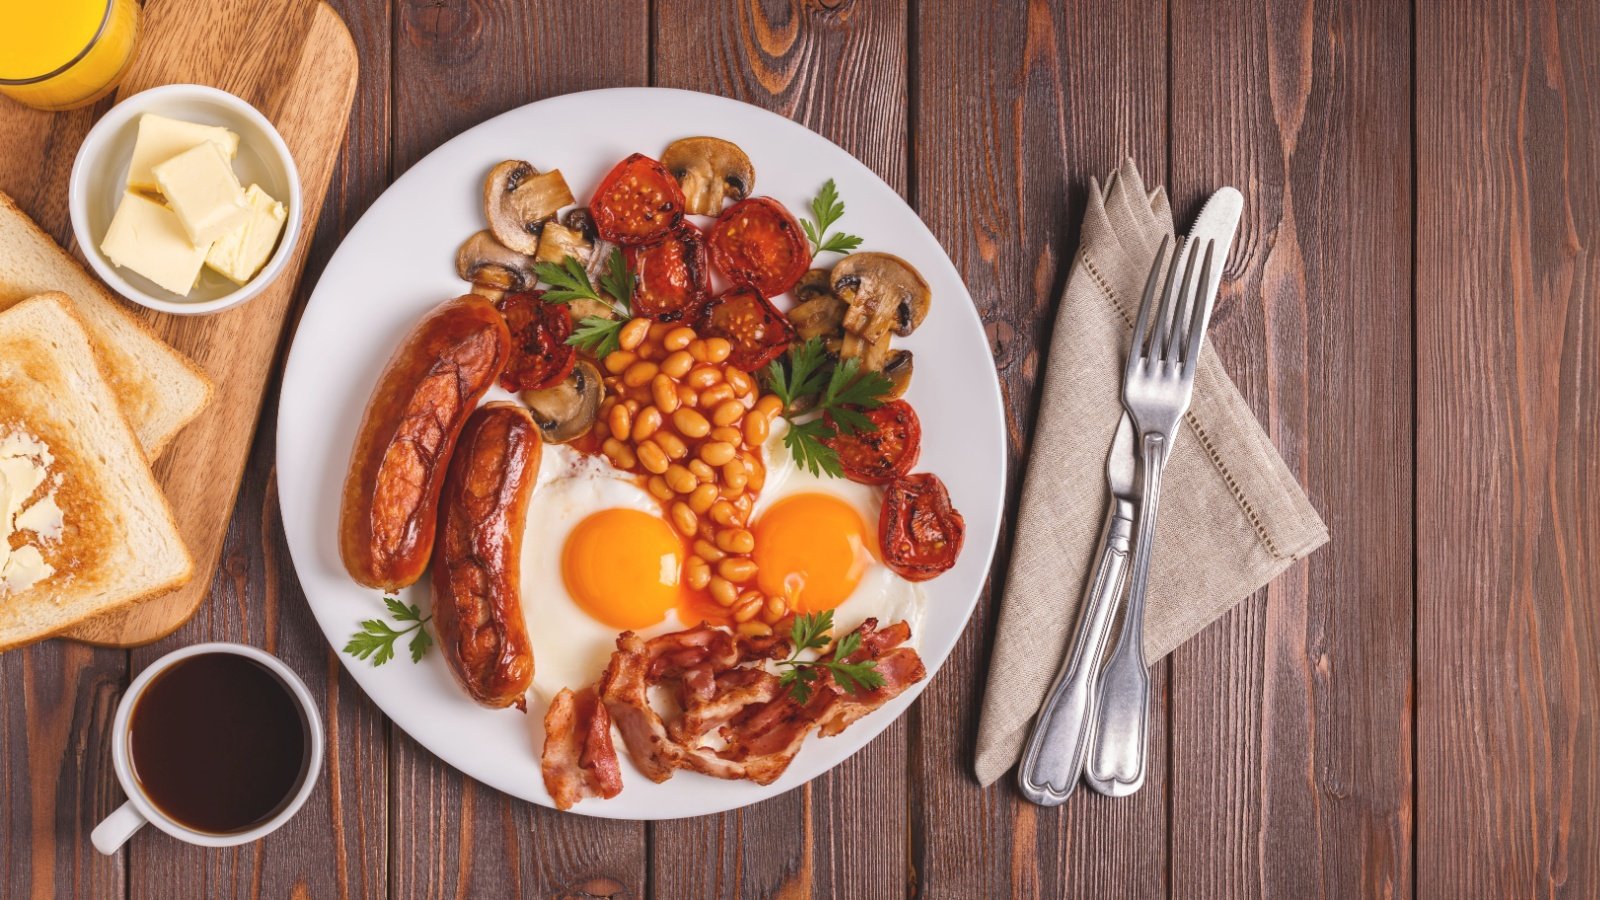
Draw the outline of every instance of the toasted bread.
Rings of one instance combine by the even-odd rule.
[[[62,513],[53,535],[19,529],[8,539],[13,558],[20,547],[32,546],[53,571],[25,587],[0,578],[0,650],[42,638],[93,615],[175,588],[190,579],[194,567],[169,508],[116,396],[101,371],[86,328],[64,294],[54,293],[25,300],[0,313],[0,443],[15,435],[49,449],[42,483],[17,502],[36,502],[50,494]]]
[[[0,192],[0,311],[38,293],[62,292],[71,298],[103,362],[106,378],[150,459],[156,458],[171,438],[207,404],[214,388],[200,368],[166,344],[108,293],[104,287],[23,212],[5,192]]]

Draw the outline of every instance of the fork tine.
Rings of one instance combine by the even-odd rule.
[[[1133,371],[1144,355],[1145,335],[1155,302],[1156,291],[1161,279],[1163,261],[1171,238],[1164,237],[1154,259],[1134,326],[1125,368],[1129,372]]]
[[[1167,344],[1163,360],[1178,364],[1179,356],[1180,342],[1186,332],[1197,296],[1197,288],[1194,279],[1200,241],[1190,241],[1182,281],[1174,302],[1173,317],[1169,327]]]
[[[1179,244],[1175,250],[1167,276],[1167,282],[1159,308],[1152,326],[1146,357],[1153,363],[1164,361],[1164,350],[1170,331],[1174,314],[1173,309],[1184,280],[1184,244]]]
[[[1210,288],[1214,258],[1215,240],[1207,242],[1207,249],[1200,275],[1198,287],[1200,293],[1196,296],[1205,298],[1202,306],[1194,311],[1189,327],[1188,336],[1183,349],[1182,366],[1182,378],[1189,379],[1193,377],[1202,347],[1214,296]]]

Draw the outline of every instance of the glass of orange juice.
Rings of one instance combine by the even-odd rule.
[[[27,105],[46,110],[68,109],[94,102],[114,89],[135,54],[140,10],[136,0],[0,0],[0,91]]]

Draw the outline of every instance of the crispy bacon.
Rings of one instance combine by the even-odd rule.
[[[681,700],[683,708],[682,715],[669,726],[669,733],[685,747],[694,747],[704,736],[733,718],[749,706],[766,703],[775,698],[780,691],[779,678],[760,668],[735,668],[716,675],[714,682],[714,689],[709,696],[687,695]]]
[[[619,764],[611,738],[611,718],[591,687],[576,693],[566,688],[557,694],[545,716],[546,737],[541,760],[541,768],[546,786],[559,809],[568,809],[585,796],[615,797],[622,789]]]
[[[916,652],[909,648],[896,648],[876,658],[876,671],[884,677],[885,683],[878,688],[853,694],[838,691],[836,701],[818,721],[819,734],[824,737],[835,736],[859,719],[880,707],[926,676],[925,667]]]
[[[662,719],[649,703],[647,693],[647,676],[650,664],[646,643],[631,631],[625,631],[617,638],[617,647],[598,686],[599,695],[618,726],[631,757],[646,777],[658,783],[669,779],[682,760],[683,750],[671,738]]]

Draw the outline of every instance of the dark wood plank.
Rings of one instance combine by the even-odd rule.
[[[500,112],[548,96],[592,88],[641,84],[647,79],[647,9],[644,0],[578,4],[552,0],[443,4],[422,0],[398,3],[393,76],[393,175],[398,175],[448,137]],[[642,897],[645,883],[645,833],[642,825],[567,815],[515,799],[466,779],[394,729],[391,748],[390,822],[393,826],[390,873],[393,896],[548,896],[580,891],[601,896],[621,889]]]
[[[777,111],[825,135],[861,160],[902,193],[907,186],[907,15],[904,2],[814,4],[746,3],[709,6],[694,0],[660,0],[656,3],[653,84],[717,93]],[[802,788],[739,812],[652,825],[652,889],[655,897],[883,897],[895,894],[895,879],[906,870],[906,723],[903,718],[838,769]]]
[[[1600,727],[1595,697],[1600,690],[1600,427],[1600,136],[1600,9],[1595,3],[1491,3],[1475,5],[1417,3],[1417,277],[1418,894],[1429,897],[1592,897],[1600,877]]]
[[[1038,400],[1037,386],[1059,298],[1077,243],[1089,175],[1102,177],[1131,154],[1151,186],[1164,179],[1166,150],[1165,8],[1161,0],[1089,7],[1039,2],[1006,13],[984,2],[920,4],[916,22],[915,205],[958,266],[986,324],[1004,389],[1010,448],[1010,505],[1014,511]],[[1158,668],[1150,775],[1144,789],[1130,799],[1111,801],[1085,791],[1060,809],[1041,809],[1022,801],[1010,777],[983,790],[972,776],[973,749],[998,604],[1010,548],[1003,540],[991,586],[961,643],[914,711],[912,842],[919,897],[1028,896],[1159,896],[1165,894],[1165,665]]]
[[[1226,4],[1173,0],[1172,191],[1181,228],[1215,186],[1233,184],[1246,191],[1245,214],[1210,337],[1228,369],[1331,528],[1334,540],[1174,654],[1172,677],[1172,822],[1172,890],[1175,896],[1247,897],[1407,896],[1411,889],[1411,677],[1412,672],[1410,310],[1405,301],[1410,283],[1409,10],[1401,3]]]

